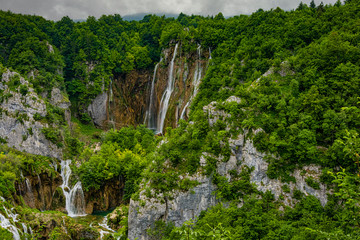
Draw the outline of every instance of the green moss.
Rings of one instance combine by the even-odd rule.
[[[317,182],[313,177],[309,177],[305,179],[305,182],[311,187],[317,190],[321,189],[320,188],[320,186],[319,182]]]
[[[283,184],[285,185],[282,185],[282,188],[283,192],[288,193],[290,193],[290,189],[288,185],[287,184]]]

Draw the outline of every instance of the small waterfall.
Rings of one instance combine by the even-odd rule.
[[[24,235],[26,234],[32,236],[33,236],[33,232],[31,227],[30,226],[28,227],[23,223],[21,223],[22,227],[23,227],[23,231]],[[28,239],[27,236],[26,239]]]
[[[174,62],[176,57],[178,46],[178,42],[175,46],[173,57],[171,61],[169,71],[168,82],[167,87],[161,99],[160,106],[159,117],[158,115],[157,129],[159,133],[163,133],[163,129],[166,115],[169,105],[170,98],[172,93],[174,89],[174,81],[175,79],[173,75],[174,67]]]
[[[115,232],[114,230],[110,228],[111,227],[107,225],[107,217],[106,215],[101,223],[99,223],[99,227],[100,226],[103,228],[107,230],[108,231],[100,230],[100,239],[103,239],[103,236],[106,234],[114,233]]]
[[[5,229],[9,230],[13,235],[14,240],[20,240],[20,234],[18,229],[15,224],[15,223],[19,221],[16,219],[18,215],[19,214],[14,214],[10,211],[8,211],[4,206],[5,211],[9,218],[10,217],[11,217],[14,223],[14,224],[11,223],[9,219],[8,219],[3,215],[0,212],[0,226]]]
[[[180,118],[180,119],[184,119],[186,110],[188,106],[190,103],[190,101],[188,101],[184,107],[181,113]]]
[[[156,122],[156,109],[154,105],[154,92],[156,75],[159,64],[162,62],[162,57],[159,62],[155,65],[152,82],[151,85],[150,99],[149,104],[149,108],[146,115],[147,123],[148,128],[156,130],[157,129]]]
[[[211,48],[209,46],[209,59],[212,59],[211,52]]]
[[[39,196],[41,196],[41,200],[42,206],[40,209],[42,211],[46,210],[45,209],[45,204],[44,193],[42,185],[41,179],[39,175],[40,174],[37,174],[39,186],[40,189]]]
[[[109,90],[109,97],[108,102],[107,106],[108,104],[108,109],[109,123],[112,124],[113,129],[115,129],[115,121],[113,120],[113,116],[110,114],[111,110],[110,102],[111,104],[114,100],[113,87],[113,81],[114,80],[110,79]]]
[[[32,193],[32,190],[30,182],[28,178],[25,178],[26,187],[28,192],[31,193]]]
[[[195,96],[197,95],[202,75],[201,60],[201,46],[202,45],[198,44],[197,52],[198,56],[198,60],[197,62],[193,80],[193,93],[181,112],[180,119],[184,119],[187,107],[189,106]],[[210,52],[210,47],[209,50]],[[210,53],[211,55],[211,52]]]
[[[63,182],[64,183],[60,186],[63,190],[64,195],[66,200],[65,205],[67,212],[70,217],[85,216],[85,203],[84,194],[82,188],[81,183],[79,180],[72,189],[69,185],[69,182],[71,174],[70,163],[71,165],[71,160],[67,160],[65,161],[61,161],[61,175]]]

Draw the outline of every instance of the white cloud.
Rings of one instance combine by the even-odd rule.
[[[215,15],[220,12],[227,16],[242,14],[249,14],[260,8],[267,10],[274,8],[279,7],[285,10],[295,9],[299,4],[300,0],[258,0],[254,2],[253,0],[159,0],[155,1],[151,0],[44,0],[0,0],[0,8],[3,10],[9,10],[18,13],[41,15],[48,19],[58,20],[67,15],[74,19],[85,19],[89,16],[99,17],[104,14],[115,14],[126,15],[140,13],[173,13],[178,14],[181,12],[188,14],[211,15]],[[323,0],[324,4],[335,3],[337,0]],[[320,0],[314,2],[319,4]]]

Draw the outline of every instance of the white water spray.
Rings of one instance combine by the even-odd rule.
[[[61,176],[63,180],[63,184],[60,186],[63,190],[64,195],[66,200],[65,207],[69,216],[72,217],[84,216],[86,215],[85,210],[85,202],[84,195],[80,181],[75,184],[73,188],[70,187],[69,182],[71,174],[70,163],[71,165],[71,160],[67,160],[65,161],[61,161]]]
[[[0,226],[5,229],[9,230],[13,235],[14,240],[20,240],[20,234],[18,229],[15,224],[15,223],[19,221],[16,219],[18,215],[19,214],[14,214],[10,211],[8,210],[4,207],[5,211],[9,218],[11,218],[14,223],[14,224],[11,223],[9,219],[8,219],[3,215],[0,212]]]
[[[168,82],[167,87],[161,99],[160,106],[159,116],[158,117],[157,130],[159,133],[163,133],[164,122],[169,105],[170,98],[172,93],[174,89],[174,81],[175,79],[173,75],[174,67],[174,62],[176,57],[178,46],[178,42],[175,46],[173,57],[171,61],[169,71]]]
[[[193,93],[181,112],[180,119],[184,119],[186,111],[186,110],[192,101],[195,96],[197,95],[202,75],[201,61],[201,45],[199,44],[197,49],[198,59],[196,66],[196,67],[193,80]],[[211,52],[210,53],[211,55]]]
[[[149,109],[148,109],[146,117],[147,121],[147,125],[149,129],[154,129],[155,131],[157,127],[156,124],[156,109],[154,105],[154,100],[155,82],[157,70],[159,65],[162,61],[162,57],[159,62],[159,63],[156,64],[154,70],[153,77],[151,85],[150,99],[149,104]]]

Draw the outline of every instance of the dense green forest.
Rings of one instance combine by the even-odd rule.
[[[48,105],[46,117],[37,116],[39,121],[59,126],[42,129],[45,136],[63,150],[66,157],[75,160],[72,169],[76,179],[81,180],[84,192],[101,189],[109,181],[120,178],[124,179],[123,205],[128,205],[131,199],[140,201],[139,195],[142,190],[149,196],[161,196],[165,202],[175,191],[187,191],[199,183],[189,177],[199,172],[211,178],[217,188],[216,195],[224,201],[202,213],[198,217],[177,228],[170,222],[157,221],[147,234],[153,239],[360,239],[360,174],[360,96],[360,1],[348,0],[343,3],[339,1],[333,5],[300,3],[296,10],[286,11],[278,8],[267,11],[260,9],[252,14],[225,18],[221,13],[208,17],[180,14],[176,19],[147,14],[141,21],[124,21],[120,15],[103,16],[98,19],[90,16],[85,22],[75,22],[67,16],[56,22],[39,17],[0,11],[0,75],[8,68],[20,73],[48,103],[52,87],[58,87],[71,101],[72,127],[67,126],[62,109]],[[163,136],[157,136],[143,125],[105,131],[94,127],[86,110],[93,99],[108,88],[112,80],[133,71],[152,70],[162,56],[162,50],[181,42],[183,52],[196,51],[197,45],[211,50],[211,60],[191,108],[189,121],[180,120],[178,128],[168,128]],[[315,164],[322,167],[321,179],[307,179],[307,184],[317,190],[320,184],[326,184],[333,194],[329,194],[327,204],[323,207],[317,198],[294,190],[295,207],[285,206],[269,192],[260,192],[250,181],[251,167],[239,173],[232,171],[232,182],[217,172],[217,158],[224,162],[230,159],[231,151],[228,140],[246,132],[246,139],[253,141],[257,150],[263,153],[269,165],[267,175],[284,183],[295,182],[291,174],[305,165]],[[31,210],[23,202],[15,199],[17,182],[21,179],[20,172],[35,176],[43,173],[53,177],[56,173],[51,166],[54,160],[47,157],[23,153],[6,146],[6,139],[0,138],[0,195],[17,207],[20,214]],[[228,114],[210,125],[203,107],[214,101],[218,102],[216,108]],[[26,96],[27,87],[14,78],[9,84]],[[126,240],[127,222],[121,218],[116,223],[124,226],[115,236]],[[209,154],[206,167],[201,167],[200,158],[204,152]],[[8,231],[0,226],[0,233],[7,239],[13,239]],[[237,96],[241,101],[225,102],[231,96]],[[6,101],[7,96],[0,89],[0,101]],[[94,143],[102,147],[95,153],[92,149]],[[53,240],[62,237],[53,231]]]

